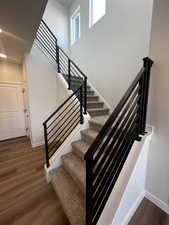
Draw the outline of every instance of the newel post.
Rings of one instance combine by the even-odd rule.
[[[144,64],[143,65],[145,69],[144,75],[142,81],[142,105],[143,103],[142,108],[142,121],[141,130],[141,134],[145,134],[146,126],[147,113],[148,105],[149,88],[150,78],[151,70],[153,63],[153,61],[148,57],[147,57],[143,59]]]

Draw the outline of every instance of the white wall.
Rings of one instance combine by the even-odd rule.
[[[24,74],[26,74],[26,77],[28,89],[29,112],[30,118],[29,122],[30,124],[30,132],[31,142],[33,147],[40,145],[44,143],[44,132],[42,124],[68,97],[70,93],[67,88],[67,84],[62,76],[57,73],[57,64],[50,59],[47,54],[45,54],[38,45],[36,41],[30,53],[26,56],[24,68]]]
[[[69,52],[69,18],[68,9],[69,8],[65,7],[56,0],[48,0],[48,1],[43,17],[44,20],[55,35],[58,39],[58,43],[65,51]]]
[[[4,61],[0,61],[0,82],[21,82],[23,81],[22,72],[22,65],[17,63],[6,62]]]
[[[147,172],[147,165],[149,149],[151,141],[153,137],[153,133],[149,135],[144,137],[142,141],[142,143],[138,143],[134,145],[132,149],[133,153],[133,157],[135,155],[138,157],[135,165],[124,193],[122,197],[121,201],[113,221],[112,225],[128,225],[129,222],[140,204],[143,199],[145,195],[146,176]],[[132,165],[132,161],[131,163],[130,167]]]
[[[81,39],[74,44],[71,48],[71,54],[80,67],[87,75],[91,82],[109,103],[113,107],[117,102],[142,66],[142,58],[148,55],[151,24],[152,8],[153,0],[124,0],[107,0],[107,11],[105,16],[90,29],[89,28],[89,1],[80,0],[76,0],[70,10],[70,15],[79,4],[81,8]]]
[[[165,0],[154,0],[154,8],[152,26],[151,44],[150,53],[151,57],[155,62],[151,76],[150,106],[149,113],[149,120],[151,124],[155,127],[155,136],[152,142],[149,157],[147,183],[146,187],[149,192],[164,202],[169,206],[169,2]]]
[[[31,141],[33,146],[39,145],[43,143],[44,139],[43,127],[42,124],[53,111],[56,110],[57,104],[57,90],[56,77],[57,75],[56,64],[53,63],[34,45],[30,53],[26,57],[25,61],[27,77],[28,88],[29,108],[30,117]]]

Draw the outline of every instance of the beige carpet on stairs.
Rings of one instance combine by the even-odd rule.
[[[77,142],[72,142],[72,152],[67,154],[62,157],[62,166],[56,169],[51,172],[52,182],[54,188],[59,198],[65,213],[70,221],[71,225],[85,225],[85,165],[84,156],[91,144],[94,140],[107,119],[109,115],[109,109],[105,107],[105,103],[100,101],[99,96],[95,95],[95,92],[88,85],[87,98],[88,112],[92,118],[89,122],[90,126],[89,129],[83,130],[81,133],[81,140],[75,141]]]

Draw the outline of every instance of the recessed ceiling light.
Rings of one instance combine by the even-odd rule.
[[[2,29],[0,27],[0,33],[2,33]]]
[[[5,54],[1,53],[0,54],[0,58],[7,58],[7,56]]]

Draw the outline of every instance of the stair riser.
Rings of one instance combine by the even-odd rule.
[[[107,109],[105,110],[101,110],[91,111],[88,113],[92,116],[97,116],[108,115],[109,114],[109,110]]]
[[[74,172],[69,166],[70,165],[66,165],[68,164],[63,160],[63,166],[66,171],[70,174],[75,183],[79,186],[80,189],[84,194],[85,190],[85,185],[82,183],[80,181],[76,176]]]
[[[103,108],[104,104],[105,103],[91,103],[87,104],[87,106],[88,109],[97,108]]]
[[[71,85],[71,88],[76,90],[79,86],[80,85]],[[92,88],[88,86],[87,89],[87,91],[90,91],[91,89]]]
[[[80,79],[76,78],[78,79],[74,78],[72,80],[71,78],[71,83],[81,83],[85,81],[82,79]]]
[[[75,225],[85,225],[85,209],[84,196],[76,184],[71,177],[63,167],[62,168],[58,168],[56,172],[52,174],[52,183],[55,190],[62,206],[62,207],[70,222],[70,224]]]
[[[89,121],[90,128],[94,130],[99,131],[101,130],[102,126],[103,125],[99,124]]]
[[[87,95],[93,96],[95,93],[95,92],[91,90],[87,90]]]
[[[82,80],[83,81],[73,80],[71,81],[71,85],[75,86],[79,86],[79,85],[83,84],[84,81]],[[68,83],[68,80],[67,81]]]
[[[92,137],[92,136],[82,133],[81,136],[82,136],[82,140],[86,141],[87,143],[92,144],[95,139],[95,138]]]
[[[93,101],[98,101],[99,99],[99,97],[97,96],[87,96],[87,101],[90,101],[88,102]]]
[[[84,153],[83,155],[82,151],[79,150],[79,149],[72,145],[72,150],[75,154],[76,155],[82,160],[84,160]]]
[[[72,76],[71,77],[71,81],[74,82],[74,81],[77,82],[83,82],[83,78]],[[69,76],[67,75],[65,77],[67,81],[69,78]]]
[[[87,95],[90,96],[94,96],[94,91],[87,90]],[[76,88],[72,88],[73,90],[77,90],[79,87],[78,85]]]

